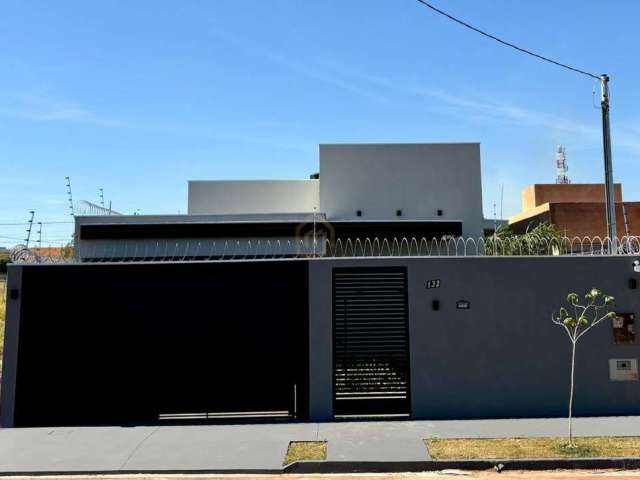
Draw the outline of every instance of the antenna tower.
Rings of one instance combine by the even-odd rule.
[[[556,180],[556,184],[569,184],[571,183],[567,175],[568,169],[566,158],[565,149],[562,145],[558,145],[556,151],[556,167],[557,173]]]

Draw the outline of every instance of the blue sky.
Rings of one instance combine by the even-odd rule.
[[[115,209],[125,213],[174,213],[186,211],[186,183],[188,179],[305,178],[317,169],[319,143],[360,142],[481,142],[485,216],[490,217],[504,183],[504,216],[519,211],[521,188],[528,184],[554,181],[554,145],[565,144],[573,183],[603,181],[599,110],[594,107],[594,80],[551,66],[505,48],[444,19],[412,0],[328,0],[317,2],[287,0],[145,1],[47,1],[11,0],[3,2],[0,31],[0,223],[24,222],[33,208],[39,221],[69,220],[64,176],[71,176],[75,199],[97,201],[101,186]],[[434,4],[498,36],[597,74],[607,71],[612,77],[612,119],[615,181],[622,181],[626,200],[640,200],[637,163],[640,156],[640,44],[637,27],[640,1],[621,0],[605,5],[594,0],[518,1],[433,0]],[[43,230],[43,244],[64,241],[72,231],[69,224],[46,224]],[[11,245],[24,236],[24,226],[0,225],[0,245]]]

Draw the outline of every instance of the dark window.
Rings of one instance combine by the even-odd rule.
[[[402,210],[396,210],[396,215],[398,216],[402,216]]]
[[[357,210],[356,214],[359,218],[360,217],[362,216],[362,212],[361,210]]]
[[[439,209],[437,211],[437,216],[443,216],[443,210]]]

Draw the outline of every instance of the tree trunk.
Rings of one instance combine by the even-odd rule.
[[[573,405],[574,387],[575,360],[576,348],[576,342],[572,342],[571,370],[570,383],[569,411],[568,421],[569,433],[569,446],[573,446],[572,418],[573,417],[572,412]]]

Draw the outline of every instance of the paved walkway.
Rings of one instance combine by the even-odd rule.
[[[126,428],[112,427],[0,429],[0,472],[98,472],[139,471],[279,471],[290,440],[324,440],[328,442],[327,460],[340,461],[423,461],[429,459],[422,439],[430,437],[471,437],[560,436],[566,433],[566,419],[523,419],[518,420],[414,421],[275,424],[140,427]],[[601,417],[576,419],[574,425],[576,435],[590,436],[599,435],[621,436],[640,435],[640,417]]]

